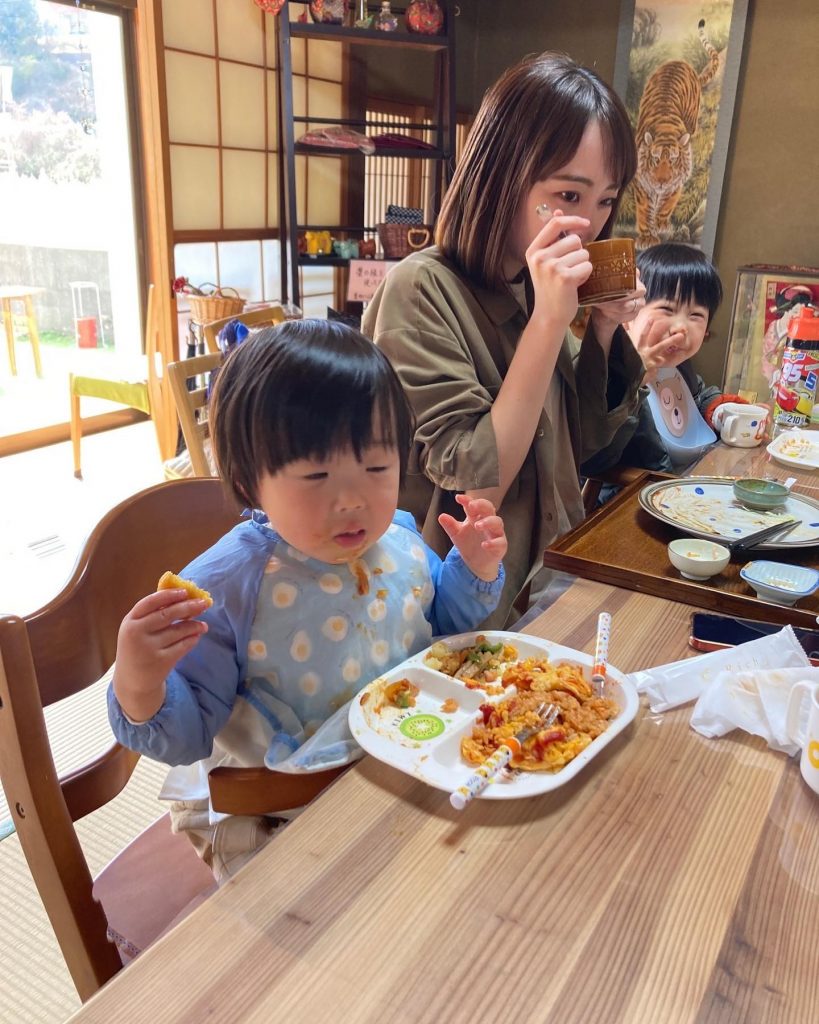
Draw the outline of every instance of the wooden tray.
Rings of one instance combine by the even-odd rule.
[[[743,565],[757,557],[819,569],[819,547],[803,548],[794,551],[778,550],[742,554],[731,560],[723,572],[704,582],[684,580],[668,559],[667,544],[684,533],[652,517],[639,506],[639,491],[648,484],[667,478],[664,474],[646,472],[573,530],[555,541],[544,553],[543,565],[570,574],[677,601],[724,614],[757,620],[815,628],[819,605],[819,592],[800,600],[795,608],[760,600],[738,574]]]

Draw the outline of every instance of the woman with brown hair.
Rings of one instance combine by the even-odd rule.
[[[417,421],[410,467],[401,500],[423,525],[423,537],[436,551],[446,551],[450,542],[437,522],[440,514],[454,511],[456,492],[489,498],[504,517],[509,540],[506,587],[499,608],[485,625],[501,625],[517,618],[546,580],[536,579],[544,547],[583,518],[577,466],[604,446],[636,408],[643,364],[621,323],[633,319],[645,293],[641,285],[625,299],[594,306],[582,344],[568,330],[578,306],[577,289],[592,273],[585,242],[609,235],[622,192],[636,170],[636,152],[628,117],[620,100],[596,74],[563,55],[543,53],[509,68],[485,96],[440,213],[434,247],[410,256],[391,270],[365,313],[364,329],[387,354],[404,384]]]

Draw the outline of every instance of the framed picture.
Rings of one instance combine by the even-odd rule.
[[[625,102],[633,127],[638,153],[638,172],[624,195],[613,234],[634,237],[639,249],[670,240],[694,244],[711,256],[713,250],[743,45],[748,0],[656,0],[644,7],[633,0],[622,0],[613,86]]]
[[[723,392],[737,394],[753,402],[770,403],[778,377],[790,316],[804,304],[819,305],[819,268],[754,264],[738,268],[723,378]]]

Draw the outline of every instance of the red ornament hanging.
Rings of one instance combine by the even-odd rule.
[[[266,13],[275,15],[279,13],[287,0],[255,0],[256,5],[264,12]]]
[[[444,12],[436,0],[412,0],[406,10],[406,19],[407,29],[412,32],[431,35],[439,34],[443,28],[444,20]]]

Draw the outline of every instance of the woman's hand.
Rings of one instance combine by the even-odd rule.
[[[164,703],[166,677],[179,660],[193,648],[208,627],[206,623],[194,619],[208,607],[208,602],[201,599],[189,599],[185,590],[162,590],[141,599],[124,618],[119,630],[113,686],[120,705],[127,716],[135,721],[148,721]]]
[[[560,323],[567,327],[574,317],[577,310],[577,288],[587,280],[592,270],[587,251],[582,245],[580,233],[588,230],[590,223],[586,218],[566,215],[557,209],[539,231],[527,249],[525,255],[532,281],[535,301],[532,319],[541,316]]]
[[[597,304],[591,306],[591,318],[596,336],[606,335],[611,336],[619,325],[632,322],[645,304],[646,289],[640,278],[638,269],[635,289],[629,292],[623,298]]]
[[[465,518],[461,523],[447,513],[440,514],[438,518],[439,523],[461,555],[465,563],[476,576],[484,581],[491,582],[497,579],[500,565],[507,550],[507,539],[502,518],[496,514],[494,505],[486,498],[470,498],[463,494],[456,494],[455,499],[465,512]]]

